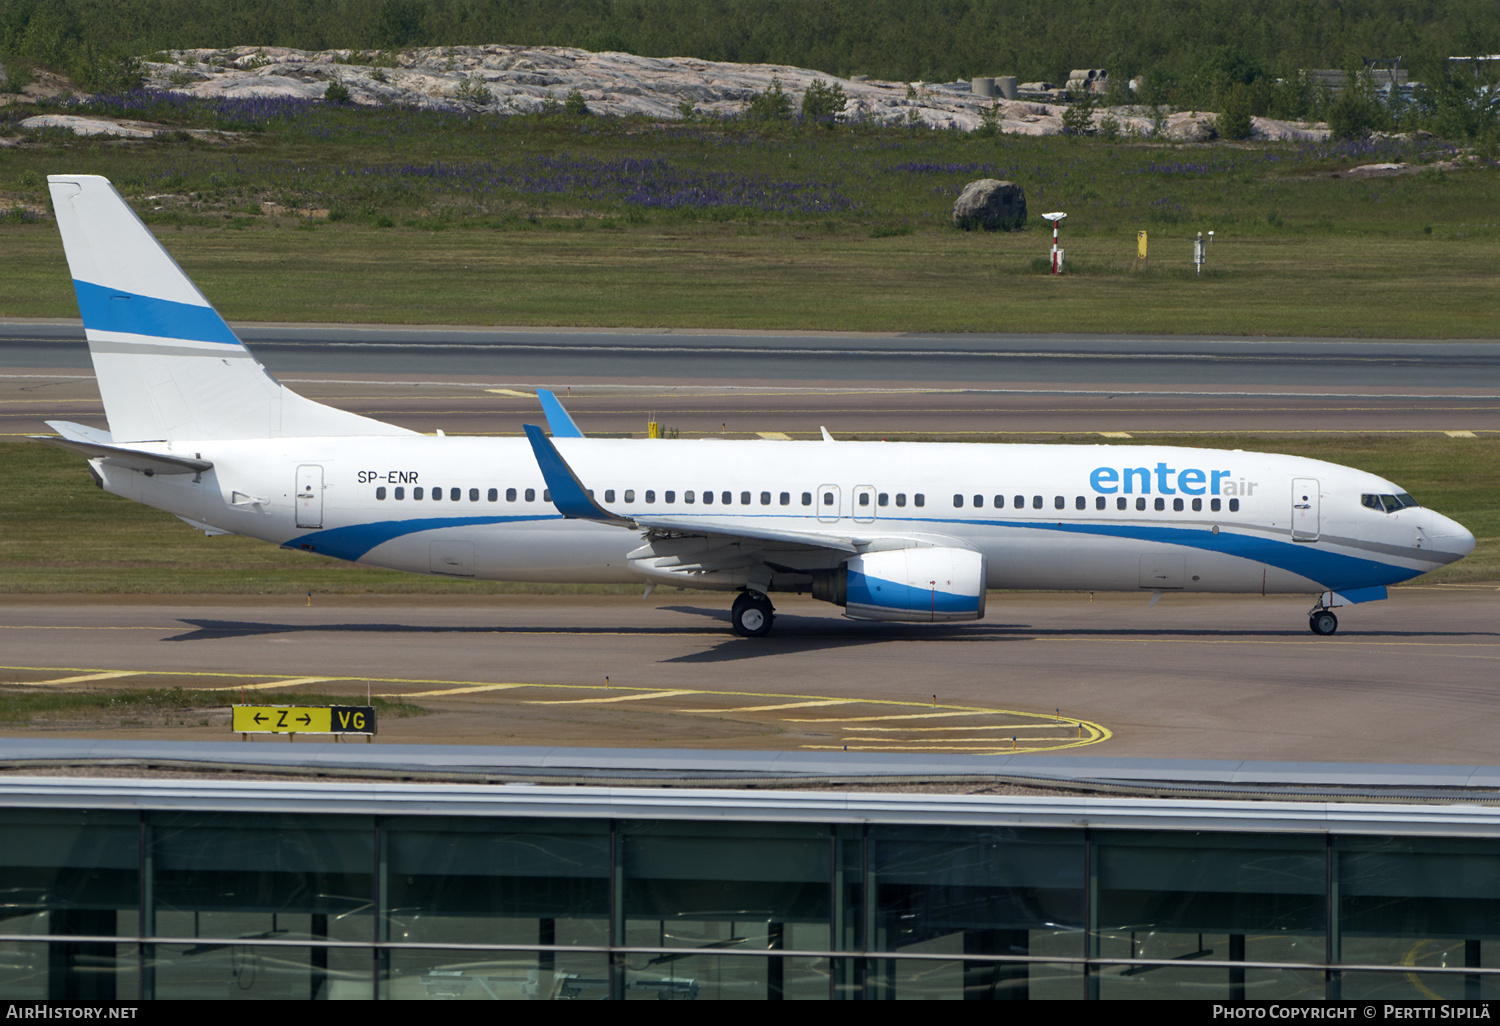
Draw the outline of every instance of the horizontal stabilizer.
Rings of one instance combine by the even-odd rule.
[[[64,438],[80,442],[87,442],[104,445],[112,445],[114,441],[113,437],[109,431],[69,422],[57,420],[48,420],[46,424]]]
[[[33,440],[46,443],[81,454],[90,459],[102,458],[109,464],[149,474],[199,474],[212,468],[214,463],[205,460],[147,452],[92,442],[46,436],[31,436]]]

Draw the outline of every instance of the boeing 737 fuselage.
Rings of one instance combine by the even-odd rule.
[[[239,533],[312,553],[413,572],[511,581],[668,584],[738,592],[732,618],[736,633],[761,636],[773,626],[772,592],[802,591],[844,607],[846,616],[868,620],[947,621],[981,618],[988,588],[1312,595],[1310,628],[1321,635],[1337,629],[1333,607],[1387,597],[1385,588],[1460,559],[1475,546],[1471,533],[1376,475],[1311,459],[1248,452],[1142,446],[998,445],[840,442],[618,440],[585,438],[551,394],[540,392],[552,436],[528,426],[525,439],[434,438],[311,402],[277,383],[253,357],[104,178],[54,175],[49,180],[110,430],[51,421],[61,437],[44,439],[82,453],[105,490],[170,512],[211,533]]]

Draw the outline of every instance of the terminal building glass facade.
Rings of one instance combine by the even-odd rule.
[[[646,789],[288,784],[187,787],[180,783],[63,781],[38,790],[15,778],[0,797],[0,996],[9,999],[733,999],[1500,998],[1500,816],[1485,812],[1321,804],[969,798]]]

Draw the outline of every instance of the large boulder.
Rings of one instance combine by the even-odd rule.
[[[972,182],[965,186],[953,209],[954,226],[967,230],[978,228],[986,230],[1016,230],[1025,227],[1027,214],[1024,190],[1016,183],[992,179],[985,179]]]

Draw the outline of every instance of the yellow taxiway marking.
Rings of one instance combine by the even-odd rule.
[[[760,438],[770,440],[792,440],[790,436],[784,432],[774,431],[761,431],[756,433]]]
[[[789,709],[837,705],[846,704],[856,704],[862,700],[856,699],[821,699],[789,703],[758,706],[747,706],[718,710],[704,710],[682,709],[677,711],[685,713],[701,712],[708,713],[768,712]]]
[[[118,678],[137,675],[140,671],[108,671],[61,678],[31,683],[42,685],[52,685],[78,683]]]
[[[525,398],[536,398],[535,393],[505,388],[486,388],[486,392],[510,397]]]
[[[1047,720],[1039,722],[1030,722],[1015,724],[946,726],[938,727],[918,727],[914,726],[888,727],[871,726],[856,728],[866,733],[883,732],[901,732],[910,733],[914,732],[1012,730],[1021,729],[1042,729],[1051,728],[1075,730],[1080,726],[1076,720]]]
[[[1448,430],[1443,432],[1446,436],[1454,438],[1477,438],[1474,432],[1466,430]]]
[[[788,722],[813,723],[849,723],[896,720],[906,720],[971,716],[992,716],[1006,711],[995,709],[973,709],[970,710],[937,712],[933,713],[846,717],[840,718],[788,718]]]
[[[281,688],[305,684],[327,682],[337,678],[319,677],[302,677],[259,683],[209,688],[203,690],[220,691],[253,690],[261,690]]]
[[[1121,439],[1130,439],[1134,437],[1129,433],[1121,431],[1101,431],[1097,432],[1101,437]]]
[[[527,700],[522,704],[565,705],[603,704],[663,698],[704,693],[696,690],[670,690],[640,694],[617,696],[606,698],[560,700]],[[596,684],[594,688],[599,689]]]
[[[501,683],[499,684],[481,684],[441,690],[381,694],[377,697],[407,699],[494,691],[537,686],[520,683]]]

